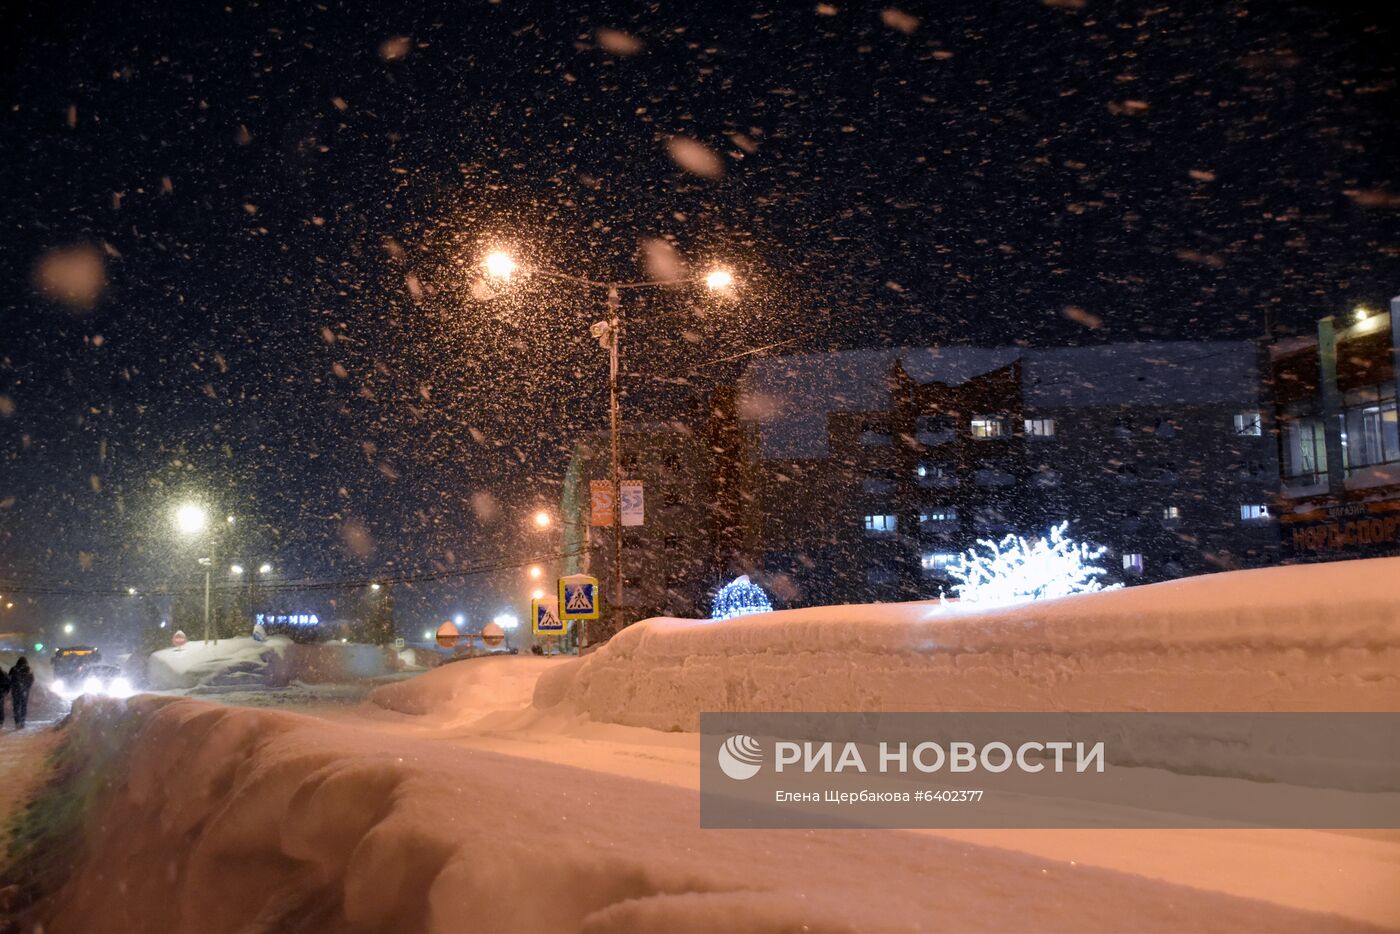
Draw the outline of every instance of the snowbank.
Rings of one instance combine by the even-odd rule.
[[[167,648],[152,654],[147,664],[147,681],[150,688],[158,690],[206,688],[280,687],[294,680],[310,683],[344,682],[379,677],[397,668],[392,650],[365,644],[332,642],[316,644],[295,644],[286,636],[271,636],[263,643],[248,637],[222,639],[214,644],[191,642],[180,648]]]
[[[517,710],[530,704],[537,681],[544,672],[568,663],[566,659],[529,656],[485,656],[445,664],[423,675],[375,689],[369,696],[369,701],[385,709],[413,715],[434,715],[457,722],[465,722],[499,710]]]
[[[653,618],[629,627],[596,652],[542,676],[533,699],[537,708],[559,707],[601,721],[666,730],[697,731],[699,711],[877,710],[1209,711],[1214,710],[1400,710],[1400,566],[1400,557],[1225,573],[995,610],[926,603],[822,607],[743,617],[721,622]]]
[[[237,931],[542,931],[1007,930],[1033,923],[1040,930],[1108,931],[1267,930],[1272,932],[1364,929],[1353,922],[1117,873],[919,834],[848,831],[781,832],[701,831],[694,793],[660,784],[343,726],[286,713],[146,696],[127,701],[124,718],[87,732],[90,739],[131,734],[130,754],[104,766],[102,794],[67,882],[26,919],[54,932],[104,930],[230,934]],[[81,715],[115,715],[116,702],[82,706]]]
[[[168,648],[152,653],[147,662],[147,684],[154,690],[187,689],[201,687],[279,686],[288,683],[289,675],[286,657],[294,643],[286,636],[273,636],[260,643],[250,636],[221,639],[214,643],[191,641],[179,648]]]

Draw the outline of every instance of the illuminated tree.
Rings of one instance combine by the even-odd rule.
[[[1105,553],[1105,548],[1075,541],[1067,537],[1068,521],[1051,528],[1048,536],[1031,541],[1016,535],[1008,535],[1000,541],[979,540],[977,549],[970,549],[949,566],[948,571],[957,583],[953,589],[962,602],[991,605],[1010,604],[1115,589],[1122,585],[1105,585],[1097,579],[1108,572],[1093,563]]]
[[[716,593],[712,606],[711,620],[723,620],[749,614],[771,612],[772,607],[767,595],[760,585],[752,583],[748,577],[743,575],[725,585]]]

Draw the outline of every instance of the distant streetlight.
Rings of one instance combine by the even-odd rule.
[[[133,596],[137,595],[137,590],[133,587],[129,587],[127,590],[128,595]]]
[[[272,565],[269,563],[264,563],[259,566],[258,571],[259,575],[266,575],[272,573],[273,569]]]
[[[240,576],[243,574],[244,570],[242,566],[238,564],[232,564],[229,569],[231,576]]]
[[[502,613],[495,616],[492,621],[504,630],[513,630],[517,628],[519,624],[519,620],[515,615],[508,613]]]
[[[542,568],[538,565],[533,565],[528,569],[529,578],[537,580],[541,578],[543,573]]]
[[[208,522],[208,515],[206,510],[200,505],[193,503],[187,503],[178,507],[175,516],[176,526],[181,533],[188,536],[195,536],[201,534],[206,529]]]
[[[544,510],[539,510],[534,514],[533,519],[535,526],[540,529],[547,529],[552,523],[552,518],[548,512]]]
[[[488,274],[494,278],[508,281],[516,271],[517,265],[510,255],[502,251],[495,251],[490,253],[485,257],[484,264]]]
[[[376,592],[381,590],[382,586],[379,582],[375,582],[370,584],[371,590]]]
[[[459,627],[465,625],[465,618],[464,614],[459,613],[454,616],[453,620],[455,625]]]
[[[1359,305],[1354,308],[1353,313],[1356,321],[1361,322],[1367,320],[1371,315],[1370,309],[1363,305]]]
[[[712,268],[702,276],[668,280],[646,280],[627,282],[594,280],[557,271],[535,267],[523,268],[506,252],[496,249],[483,258],[484,268],[490,277],[506,283],[517,277],[533,276],[571,283],[585,289],[603,292],[606,296],[606,319],[593,323],[589,332],[609,354],[609,377],[611,460],[609,477],[614,507],[612,511],[613,544],[612,577],[612,631],[622,629],[622,607],[623,589],[622,554],[623,528],[621,518],[621,416],[619,386],[620,338],[622,329],[621,292],[699,282],[713,293],[732,289],[736,281],[732,272],[721,267]],[[536,525],[543,530],[550,522],[541,522],[536,514]]]
[[[63,632],[67,635],[73,634],[75,628],[72,623],[66,623],[63,628]]]
[[[539,600],[545,598],[545,591],[541,588],[537,588],[532,591],[532,600]]]
[[[707,273],[705,280],[705,284],[708,289],[712,291],[720,291],[732,287],[734,283],[734,279],[733,275],[729,270],[721,268],[716,268]]]

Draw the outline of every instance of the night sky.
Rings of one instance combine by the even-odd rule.
[[[727,262],[744,283],[736,301],[716,303],[679,288],[628,301],[626,411],[640,418],[690,418],[742,362],[722,359],[775,344],[774,352],[910,343],[1046,344],[1308,332],[1318,317],[1400,292],[1400,194],[1395,34],[1375,7],[1269,2],[1008,2],[922,5],[456,3],[371,9],[342,4],[22,3],[3,31],[3,323],[0,327],[0,581],[83,590],[187,585],[190,561],[169,535],[169,504],[195,494],[243,517],[246,553],[271,556],[289,577],[336,579],[446,571],[550,550],[524,531],[531,506],[555,500],[573,439],[606,423],[606,359],[586,332],[600,297],[557,286],[483,292],[475,262],[488,245],[509,245],[536,262],[599,278],[643,278],[648,243],[669,243],[688,263]],[[492,605],[515,586],[507,576],[468,579],[422,597],[427,608]],[[58,611],[43,601],[19,607],[24,623]],[[675,138],[701,143],[699,158],[676,157]],[[105,284],[84,290],[81,272],[100,268]]]

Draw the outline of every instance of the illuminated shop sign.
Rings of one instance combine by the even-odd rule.
[[[279,626],[307,627],[320,625],[317,614],[259,614],[255,615],[255,622],[266,627]]]

